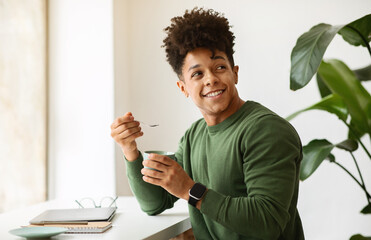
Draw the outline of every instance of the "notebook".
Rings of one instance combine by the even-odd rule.
[[[57,224],[53,224],[49,223],[45,224],[32,224],[24,227],[41,227],[39,226],[48,227],[59,227],[68,228],[68,231],[64,232],[66,233],[102,233],[112,227],[112,223],[110,222],[89,222],[85,223],[78,223],[72,224],[68,223],[64,224],[63,223]]]
[[[109,207],[107,208],[87,208],[65,209],[57,209],[47,210],[42,213],[31,220],[30,219],[30,224],[37,224],[56,223],[54,224],[61,223],[78,223],[95,222],[93,221],[102,222],[109,222],[113,217],[117,208],[115,207]]]

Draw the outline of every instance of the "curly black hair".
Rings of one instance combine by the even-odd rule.
[[[165,28],[164,30],[167,34],[167,36],[163,41],[166,54],[167,60],[179,78],[182,76],[182,69],[187,53],[197,48],[206,48],[212,51],[218,50],[224,52],[227,56],[232,67],[234,66],[233,53],[234,39],[235,39],[234,35],[230,30],[229,20],[221,14],[211,9],[206,10],[206,9],[196,7],[190,11],[186,10],[185,15],[171,18],[171,25]]]

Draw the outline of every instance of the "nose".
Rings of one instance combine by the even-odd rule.
[[[205,78],[205,85],[208,86],[212,86],[218,83],[219,80],[217,76],[211,71],[207,71]]]

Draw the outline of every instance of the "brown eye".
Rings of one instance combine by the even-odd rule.
[[[226,69],[226,67],[222,65],[217,67],[218,70],[222,69]]]
[[[195,72],[191,75],[192,79],[193,77],[197,77],[201,75],[203,73],[201,71],[197,71]]]

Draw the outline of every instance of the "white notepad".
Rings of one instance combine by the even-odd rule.
[[[32,224],[24,227],[41,227],[39,226],[48,227],[61,227],[69,229],[64,233],[102,233],[112,227],[112,223],[110,222],[86,222],[88,223],[72,224],[74,223],[64,224],[59,223],[61,224],[56,223],[56,224],[51,223],[45,224]]]
[[[47,210],[42,213],[31,220],[30,219],[30,224],[36,224],[57,223],[68,223],[91,222],[96,221],[105,222],[109,222],[113,217],[117,208],[115,207],[109,207],[107,208],[87,208],[65,209],[57,209]]]

